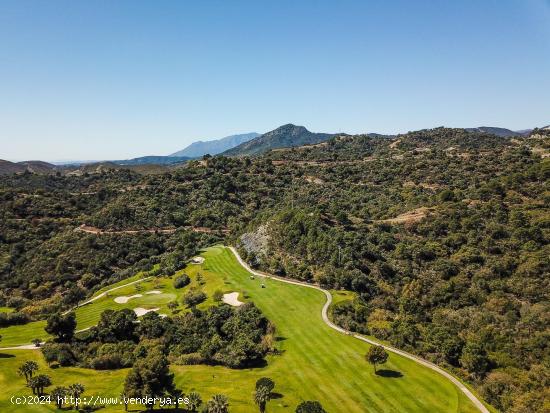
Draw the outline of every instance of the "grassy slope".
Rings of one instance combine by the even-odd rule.
[[[401,377],[383,377],[374,375],[371,367],[363,360],[369,345],[330,329],[321,321],[320,310],[324,302],[324,295],[316,290],[285,284],[272,280],[252,280],[249,273],[239,265],[228,249],[214,247],[205,252],[206,263],[201,266],[190,266],[185,270],[194,280],[199,270],[206,282],[204,289],[210,294],[217,289],[242,292],[238,299],[252,301],[277,325],[278,345],[283,355],[269,357],[267,366],[259,369],[233,370],[221,367],[197,366],[172,366],[178,386],[186,392],[197,389],[205,399],[218,392],[230,396],[230,412],[248,412],[257,410],[251,401],[254,382],[261,376],[271,376],[277,384],[275,391],[283,396],[268,403],[268,412],[290,412],[302,400],[320,399],[328,412],[476,412],[470,401],[449,382],[437,374],[410,361],[392,354],[383,370],[402,373]],[[102,372],[72,368],[52,370],[44,366],[43,371],[51,375],[55,384],[68,384],[78,381],[86,385],[88,395],[113,396],[119,394],[126,371]],[[28,394],[22,379],[14,376],[15,368],[26,358],[42,360],[40,353],[31,351],[10,351],[15,358],[0,358],[0,388],[6,389],[5,394]],[[46,411],[45,407],[34,409],[11,408],[5,396],[0,396],[0,412]],[[101,411],[121,411],[120,406],[114,406]],[[265,282],[267,288],[261,289],[260,282]]]
[[[168,312],[166,305],[169,301],[175,300],[177,295],[170,278],[159,278],[158,281],[150,280],[118,289],[99,299],[89,304],[83,306],[76,309],[77,325],[77,330],[88,328],[98,323],[101,313],[106,309],[117,309],[128,308],[132,309],[137,307],[148,308],[160,308],[159,312]],[[48,336],[43,329],[47,323],[43,320],[29,323],[24,325],[12,326],[0,329],[0,336],[2,336],[2,341],[0,341],[0,347],[7,347],[19,345],[28,344],[35,338],[46,339]],[[108,289],[129,283],[138,279],[144,275],[139,275],[117,283],[99,290],[94,296],[96,296]],[[130,296],[136,294],[142,294],[142,297],[132,299],[125,304],[117,304],[112,300],[118,296]],[[162,294],[154,294],[149,295],[144,293],[152,290],[160,290]]]
[[[383,369],[402,373],[403,377],[395,378],[375,376],[372,369],[364,360],[368,345],[331,329],[322,322],[320,311],[325,299],[321,291],[285,284],[272,280],[265,280],[266,288],[262,289],[260,279],[251,280],[248,272],[238,264],[229,250],[219,247],[209,249],[204,255],[208,259],[203,266],[203,273],[213,272],[222,276],[226,284],[224,290],[241,291],[248,300],[253,301],[277,326],[283,355],[270,357],[267,367],[261,369],[237,371],[221,368],[214,369],[201,366],[183,366],[174,368],[178,373],[178,382],[184,390],[195,388],[204,393],[224,392],[230,396],[234,411],[251,411],[250,399],[255,380],[263,375],[271,376],[277,383],[276,391],[284,395],[281,399],[273,400],[268,407],[269,412],[287,411],[303,400],[314,399],[321,400],[329,412],[361,412],[365,411],[396,412],[471,412],[475,411],[469,400],[449,382],[434,372],[406,359],[392,355]]]

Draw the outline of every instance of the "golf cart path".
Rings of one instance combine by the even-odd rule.
[[[235,256],[240,264],[248,271],[256,276],[265,277],[286,283],[312,288],[323,292],[326,297],[326,301],[322,309],[321,314],[323,321],[331,328],[341,333],[352,336],[357,339],[368,343],[372,345],[381,345],[388,351],[399,355],[427,367],[443,376],[449,380],[463,392],[477,408],[481,413],[490,413],[483,403],[458,379],[446,371],[435,364],[409,353],[391,346],[386,345],[346,330],[338,326],[331,322],[328,316],[328,310],[332,302],[332,296],[330,292],[316,285],[293,280],[286,279],[281,277],[271,275],[253,270],[240,256],[236,249],[231,246],[229,248]]]
[[[77,308],[91,303],[105,296],[109,293],[116,290],[135,284],[143,282],[151,278],[153,278],[151,276],[143,278],[112,288],[107,290],[90,299],[83,302],[79,304],[75,307],[70,310],[65,311],[63,314],[64,315]],[[33,344],[27,344],[25,345],[16,346],[10,347],[4,347],[0,348],[0,350],[35,350],[41,348]],[[92,327],[88,327],[83,329],[74,331],[77,333],[85,331],[90,329]]]
[[[78,304],[75,308],[77,308],[91,303],[105,296],[109,293],[118,289],[119,289],[135,284],[143,282],[153,277],[149,276],[144,278],[143,278],[112,288],[107,290],[88,300]],[[74,308],[70,310],[69,310],[62,314],[65,314],[73,310],[74,310]]]

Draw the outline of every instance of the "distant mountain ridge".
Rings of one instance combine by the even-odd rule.
[[[465,128],[466,131],[471,132],[478,132],[489,133],[497,136],[504,137],[524,136],[529,135],[532,129],[528,129],[520,131],[513,131],[509,129],[496,127],[492,127],[482,126],[483,127],[469,128]]]
[[[58,168],[54,165],[46,162],[40,161],[34,161],[12,162],[5,160],[0,160],[0,175],[4,174],[23,173],[27,171],[32,173],[43,174],[54,173]]]
[[[290,147],[301,146],[311,144],[315,144],[329,140],[337,134],[319,133],[315,133],[311,132],[304,127],[291,124],[287,124],[280,127],[239,145],[222,153],[225,156],[236,156],[257,155],[268,151],[272,149]]]
[[[126,160],[117,160],[109,161],[115,164],[122,165],[145,165],[149,164],[166,165],[174,164],[187,161],[192,158],[188,157],[182,156],[144,156],[142,157],[134,158]]]
[[[171,157],[182,157],[195,158],[200,157],[206,154],[215,155],[237,146],[261,135],[255,132],[242,134],[232,135],[220,139],[207,141],[198,141],[194,142],[182,150],[169,155]]]

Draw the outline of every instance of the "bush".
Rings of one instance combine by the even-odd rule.
[[[220,290],[216,290],[213,294],[213,300],[218,303],[222,301],[223,296],[223,292]]]
[[[176,277],[173,282],[174,288],[179,289],[184,287],[190,284],[190,280],[191,281],[188,275],[184,274],[181,275]]]
[[[77,362],[76,358],[71,349],[70,345],[66,344],[47,343],[42,346],[41,350],[47,363],[51,364],[55,362],[62,366],[73,366]]]
[[[188,307],[194,307],[199,304],[205,301],[207,297],[207,296],[203,291],[192,289],[194,290],[189,291],[183,298],[183,303]]]

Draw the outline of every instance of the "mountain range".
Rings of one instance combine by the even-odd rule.
[[[124,160],[119,160],[109,161],[115,164],[122,165],[143,165],[150,164],[167,165],[179,163],[184,162],[192,158],[191,157],[183,156],[146,156]]]
[[[149,173],[147,165],[157,165],[157,174],[165,170],[159,167],[167,168],[207,154],[214,155],[221,154],[225,156],[252,156],[261,154],[273,149],[317,144],[338,136],[335,134],[311,132],[304,127],[291,124],[287,124],[261,135],[255,132],[228,136],[217,140],[194,142],[182,150],[167,156],[146,156],[125,160],[119,160],[87,163],[83,162],[61,165],[56,165],[41,161],[12,162],[0,159],[0,175],[6,174],[30,172],[41,174],[54,173],[58,171],[64,173],[81,171],[86,172],[88,168],[92,172],[98,169],[120,169],[115,166],[130,168],[137,168],[140,173]],[[528,136],[533,129],[528,129],[515,131],[504,128],[483,126],[474,128],[465,128],[467,132],[488,133],[502,137]],[[387,135],[370,134],[368,135],[382,137]],[[539,129],[549,129],[550,125]]]
[[[276,129],[266,133],[223,152],[222,155],[229,156],[236,156],[257,155],[277,148],[290,147],[315,144],[328,140],[337,135],[324,133],[314,133],[309,131],[304,127],[291,124],[286,124]]]
[[[505,128],[493,127],[481,126],[483,127],[469,128],[465,128],[466,131],[471,132],[476,132],[489,133],[497,136],[504,137],[524,136],[529,135],[532,129],[528,129],[517,131],[513,131]]]
[[[250,133],[231,135],[217,140],[199,141],[194,142],[185,148],[170,155],[170,157],[180,157],[197,158],[206,154],[215,155],[244,143],[261,135],[255,132]]]
[[[5,174],[19,173],[30,172],[40,174],[46,174],[55,172],[57,167],[54,165],[46,162],[40,161],[34,161],[12,162],[5,160],[0,160],[0,175]]]

